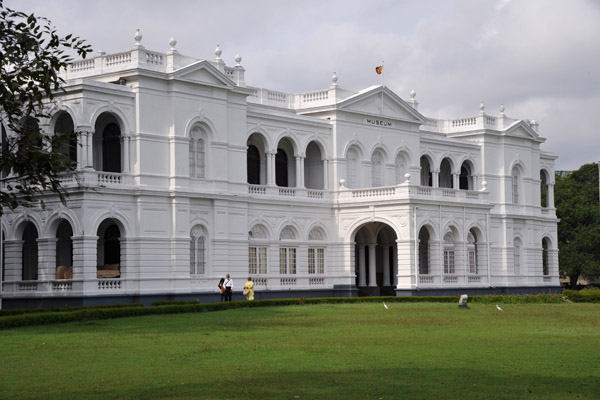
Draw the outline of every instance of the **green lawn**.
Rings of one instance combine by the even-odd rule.
[[[469,310],[458,309],[455,304],[424,304],[393,303],[386,311],[380,303],[313,305],[243,309],[191,314],[163,315],[29,327],[0,331],[0,399],[328,399],[600,399],[600,306],[592,304],[504,304],[502,313],[493,305],[473,304]]]

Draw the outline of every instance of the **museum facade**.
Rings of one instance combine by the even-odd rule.
[[[555,155],[543,151],[536,121],[508,118],[503,107],[492,117],[482,103],[472,117],[444,120],[421,115],[414,91],[405,100],[385,86],[374,86],[357,92],[340,88],[334,72],[330,86],[323,90],[293,94],[246,85],[241,57],[235,56],[235,66],[225,65],[218,45],[212,61],[180,55],[172,38],[166,54],[145,49],[138,34],[132,50],[73,62],[63,74],[66,83],[46,109],[50,117],[39,124],[48,133],[77,131],[78,141],[69,152],[78,169],[62,179],[68,198],[64,205],[53,195],[45,196],[45,207],[20,208],[2,216],[3,253],[2,296],[5,306],[78,304],[170,298],[218,299],[218,279],[231,273],[237,294],[249,275],[254,279],[257,298],[307,296],[408,295],[471,293],[538,293],[559,290],[557,223],[553,197]]]

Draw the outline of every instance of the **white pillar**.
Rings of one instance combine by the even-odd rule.
[[[323,164],[323,189],[325,189],[325,190],[329,188],[328,179],[328,162],[327,158],[322,160]]]
[[[3,280],[7,282],[12,281],[22,281],[22,258],[23,240],[5,240],[4,244],[5,258],[5,262],[4,266],[5,270],[5,280]]]
[[[436,188],[439,187],[439,171],[432,171],[432,187]]]
[[[392,268],[392,273],[393,271],[392,278],[392,285],[393,287],[397,287],[398,281],[398,246],[396,245],[397,246],[393,246]]]
[[[371,287],[375,287],[377,286],[376,277],[376,244],[369,244],[369,281],[368,286]]]
[[[77,131],[77,169],[81,169],[82,168],[86,165],[84,157],[86,156],[85,149],[86,137],[86,133],[82,131]]]
[[[363,287],[366,286],[366,268],[365,249],[365,245],[363,244],[359,244],[358,247],[358,252],[359,274],[359,286]]]
[[[94,169],[93,158],[93,138],[94,132],[92,132],[88,131],[86,137],[87,135],[86,148],[87,152],[86,167]]]
[[[390,265],[389,261],[390,259],[389,252],[390,246],[388,245],[384,245],[383,248],[383,281],[382,286],[389,286],[391,285],[390,280]]]
[[[274,156],[272,152],[266,152],[266,184],[270,186],[274,185],[274,173],[273,162]]]
[[[460,187],[459,174],[452,174],[453,184],[453,188],[455,189],[459,189]]]
[[[123,165],[122,172],[125,173],[129,173],[129,136],[122,136],[123,152]]]
[[[273,186],[276,185],[276,152],[268,152],[270,153],[267,153],[271,155],[268,169],[270,180],[269,185]]]
[[[548,196],[547,207],[550,208],[554,208],[554,185],[552,184],[548,184],[547,187],[548,192]]]
[[[42,281],[47,280],[54,280],[56,276],[55,272],[56,270],[56,247],[58,240],[57,238],[37,238],[38,248],[38,280]]]
[[[302,178],[303,172],[301,167],[302,163],[301,160],[303,159],[299,156],[295,156],[296,172],[296,185],[294,185],[298,188],[302,188],[303,187],[302,182]]]
[[[93,292],[97,291],[97,285],[96,281],[97,277],[96,273],[97,267],[97,252],[98,236],[72,236],[73,248],[73,280],[83,280],[84,282],[83,287],[85,292]]]

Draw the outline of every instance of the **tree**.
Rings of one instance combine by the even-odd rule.
[[[598,201],[599,179],[599,173],[597,164],[586,164],[564,177],[557,176],[555,188],[555,203],[557,211],[557,216],[560,220],[558,227],[558,239],[560,272],[563,277],[569,277],[571,287],[575,287],[579,275],[588,280],[599,278],[600,274],[600,205]]]
[[[58,195],[64,203],[64,198],[60,183],[60,174],[76,167],[65,150],[65,143],[69,143],[75,134],[71,132],[57,135],[48,135],[39,128],[40,120],[46,117],[43,106],[44,102],[52,100],[64,81],[57,73],[73,60],[67,51],[73,51],[83,58],[91,51],[91,47],[82,40],[70,34],[64,37],[59,36],[48,19],[6,8],[0,0],[0,112],[2,123],[2,145],[0,161],[0,170],[2,181],[0,188],[0,217],[6,208],[13,209],[21,205],[28,205],[35,200],[35,195],[48,190]]]

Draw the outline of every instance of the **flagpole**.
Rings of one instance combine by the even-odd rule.
[[[381,66],[382,66],[381,73],[381,87],[382,85],[381,94],[381,113],[383,116],[384,108],[384,99],[383,95],[384,81],[384,70],[383,65],[384,67],[384,62],[382,59]]]

